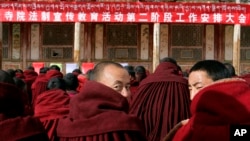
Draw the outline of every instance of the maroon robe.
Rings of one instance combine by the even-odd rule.
[[[37,101],[36,99],[35,107],[34,116],[39,118],[45,128],[49,138],[52,141],[52,140],[56,140],[57,137],[56,132],[56,127],[59,119],[64,117],[68,115],[69,111],[69,102],[70,98],[66,92],[60,89],[51,89],[53,90],[48,90],[44,92],[37,96]]]
[[[44,73],[40,73],[36,78],[34,82],[32,84],[31,89],[34,89],[37,84],[37,82],[39,82],[43,77],[44,79],[46,74]]]
[[[15,141],[19,140],[26,141],[48,141],[48,138],[44,129],[39,119],[32,117],[28,116],[26,117],[19,117],[2,120],[2,122],[0,119],[0,139],[3,141]]]
[[[250,103],[249,105],[250,97],[250,87],[248,83],[242,80],[236,78],[228,79],[220,80],[211,85],[208,86],[199,91],[192,101],[191,106],[191,112],[192,116],[186,125],[183,126],[178,130],[173,139],[173,141],[230,141],[230,125],[236,125],[245,124],[250,126]]]
[[[31,103],[32,99],[32,91],[31,87],[33,83],[36,79],[38,75],[37,72],[36,72],[32,70],[25,70],[23,74],[24,76],[24,82],[26,83],[26,87],[29,99],[29,103]]]
[[[62,119],[59,120],[57,131],[59,137],[61,141],[146,141],[143,133],[143,128],[141,122],[138,118],[127,114],[129,106],[126,98],[112,89],[100,83],[92,81],[86,81],[80,93],[75,96],[71,98],[70,105],[70,113],[68,118]]]
[[[86,76],[81,74],[77,76],[79,85],[78,86],[76,90],[78,93],[80,91],[84,84],[87,80]]]
[[[19,140],[28,141],[32,140],[41,141],[46,141],[48,138],[42,125],[38,119],[28,116],[27,117],[23,117],[25,113],[25,102],[23,96],[24,96],[21,90],[16,86],[12,84],[4,83],[1,82],[0,85],[0,140],[5,141],[14,141]]]
[[[15,73],[15,77],[16,77],[20,79],[24,80],[25,78],[24,74],[19,72],[17,72]]]
[[[146,134],[148,141],[159,141],[178,123],[182,120],[189,118],[190,114],[189,110],[190,102],[190,98],[189,93],[188,84],[187,80],[179,75],[177,66],[171,63],[167,62],[163,62],[156,68],[155,72],[145,78],[140,84],[138,88],[136,93],[132,96],[132,100],[130,110],[130,114],[133,114],[139,117],[144,123],[146,130]]]
[[[45,77],[38,77],[33,86],[32,87],[32,105],[34,106],[35,101],[37,96],[43,92],[47,90],[47,86],[50,79],[54,77],[58,77],[63,78],[63,74],[60,72],[56,70],[50,70],[46,72]]]
[[[246,80],[250,85],[250,73],[246,74],[238,76],[238,77],[243,79]]]

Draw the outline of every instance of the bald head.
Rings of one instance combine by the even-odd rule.
[[[104,61],[106,62],[101,62],[95,66],[95,67],[92,72],[92,78],[91,76],[90,80],[96,81],[105,85],[113,89],[118,92],[125,97],[130,97],[130,77],[126,69],[123,68],[123,66],[117,63],[110,61]]]
[[[89,79],[91,80],[98,81],[98,80],[103,74],[103,70],[108,66],[112,66],[116,68],[123,68],[123,66],[118,63],[110,61],[105,61],[101,62],[96,65],[95,66],[93,70],[92,71],[92,75]]]

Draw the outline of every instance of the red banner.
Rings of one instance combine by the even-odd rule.
[[[87,63],[82,63],[81,67],[83,75],[84,74],[86,74],[88,70],[93,69],[95,64],[90,62],[85,62]]]
[[[33,62],[32,65],[37,73],[39,74],[40,72],[40,68],[44,67],[44,62]]]
[[[139,22],[154,23],[201,23],[208,24],[206,23],[221,24],[235,24],[250,25],[250,5],[245,4],[225,3],[182,3],[178,2],[174,3],[164,2],[0,2],[0,21],[5,22],[124,22],[135,23]]]

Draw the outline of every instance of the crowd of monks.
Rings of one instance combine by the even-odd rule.
[[[26,68],[25,70],[17,69],[0,70],[0,140],[7,141],[117,141],[225,141],[230,141],[230,129],[231,125],[250,125],[250,97],[249,74],[241,75],[236,75],[233,67],[228,63],[224,63],[214,60],[203,60],[194,64],[189,71],[187,76],[183,73],[177,62],[172,58],[166,57],[161,60],[154,72],[150,73],[142,66],[122,66],[121,64],[111,61],[103,61],[96,64],[93,69],[84,74],[78,69],[66,74],[62,73],[59,67],[55,65],[41,68],[39,73],[35,72],[32,66]]]

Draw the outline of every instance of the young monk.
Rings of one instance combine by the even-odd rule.
[[[218,61],[214,60],[205,60],[198,62],[191,68],[189,78],[189,88],[190,90],[192,103],[191,104],[191,109],[192,117],[188,120],[187,120],[176,126],[175,131],[170,133],[165,139],[165,141],[169,140],[178,141],[212,141],[230,141],[230,126],[235,125],[245,125],[250,123],[250,107],[249,103],[250,97],[250,88],[248,84],[245,80],[237,78],[230,78],[231,76],[227,68],[223,64]]]

